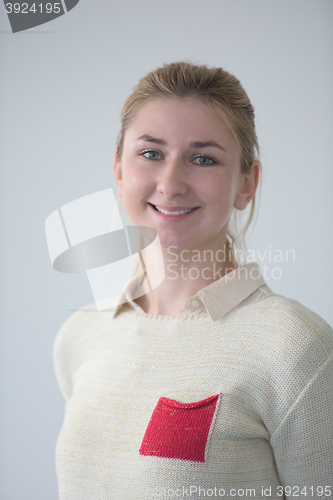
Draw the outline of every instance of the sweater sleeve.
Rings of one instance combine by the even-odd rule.
[[[330,498],[333,490],[333,361],[333,355],[331,354],[313,376],[289,410],[271,437],[271,445],[273,449],[279,476],[285,498],[290,499],[301,495],[301,491],[309,498],[323,497]]]

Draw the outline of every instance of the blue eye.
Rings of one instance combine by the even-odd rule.
[[[205,166],[206,165],[211,165],[215,163],[216,163],[214,159],[208,156],[206,156],[200,155],[202,156],[198,156],[194,159],[205,160],[196,164]]]
[[[158,160],[160,155],[160,153],[154,150],[146,150],[141,153],[141,155],[142,155],[148,159],[154,160]],[[150,156],[147,156],[148,155]]]

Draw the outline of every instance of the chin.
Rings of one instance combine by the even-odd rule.
[[[175,247],[180,250],[185,249],[191,248],[195,248],[197,244],[188,238],[184,238],[184,236],[178,236],[180,237],[161,235],[159,233],[159,240],[162,248],[164,249],[168,249],[169,247]],[[174,248],[172,249],[175,250]]]

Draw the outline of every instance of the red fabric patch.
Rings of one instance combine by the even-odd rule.
[[[215,412],[219,394],[218,394],[201,401],[190,403],[180,403],[174,400],[163,397],[160,398],[155,408],[145,433],[139,452],[141,455],[180,459],[201,462],[205,462],[205,453],[209,432]]]

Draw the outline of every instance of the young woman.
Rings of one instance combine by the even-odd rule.
[[[57,336],[54,353],[57,377],[67,402],[65,420],[57,445],[57,467],[61,499],[150,499],[176,497],[249,498],[330,498],[332,486],[333,333],[325,321],[297,302],[275,294],[267,287],[256,263],[245,264],[236,260],[240,242],[235,231],[234,217],[252,203],[251,219],[260,171],[259,150],[254,123],[254,110],[238,79],[221,69],[180,62],[162,66],[142,79],[127,100],[122,111],[122,127],[118,137],[114,168],[116,183],[126,211],[134,225],[153,227],[157,232],[163,255],[165,277],[162,283],[141,296],[137,292],[148,274],[138,273],[130,280],[116,308],[101,312],[87,312],[91,305],[81,308],[65,322]]]

